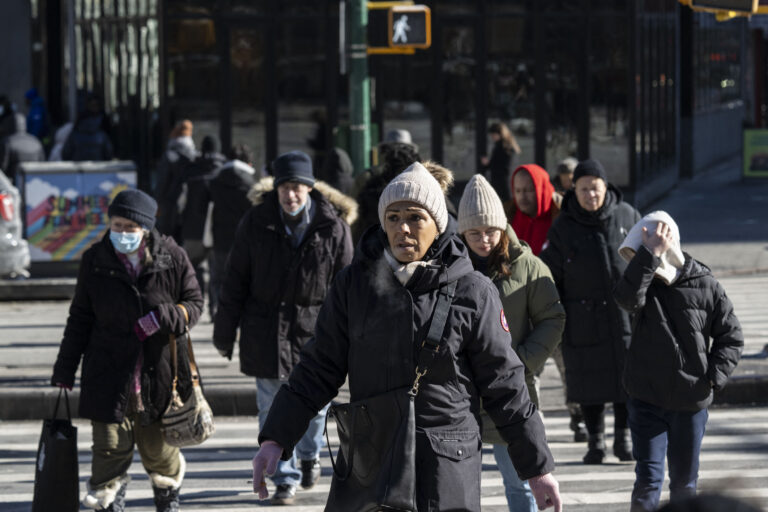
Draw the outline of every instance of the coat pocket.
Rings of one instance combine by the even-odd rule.
[[[426,433],[433,451],[436,455],[447,458],[454,461],[462,461],[478,453],[480,449],[481,445],[479,432],[473,431],[427,431]]]

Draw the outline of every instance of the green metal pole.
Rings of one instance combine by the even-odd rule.
[[[367,31],[368,17],[367,2],[363,0],[348,0],[349,12],[348,20],[349,76],[350,156],[355,174],[361,173],[370,166],[370,153],[371,147],[370,132],[370,82],[368,74],[367,49]]]

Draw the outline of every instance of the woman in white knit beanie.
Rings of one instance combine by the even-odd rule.
[[[532,400],[538,407],[538,398],[534,382],[534,375],[541,371],[547,359],[560,343],[565,321],[565,312],[549,269],[531,250],[527,243],[519,240],[508,222],[500,199],[488,181],[477,173],[469,182],[463,192],[458,211],[459,232],[470,249],[470,257],[476,270],[491,278],[499,291],[510,336],[510,342],[525,366],[526,384]],[[486,417],[483,440],[493,444],[493,453],[503,478],[509,511],[537,511],[537,506],[527,482],[520,480],[506,448],[490,420]]]
[[[442,188],[424,166],[416,162],[390,182],[379,197],[378,212],[381,225],[366,230],[359,242],[354,261],[337,274],[314,328],[314,340],[305,347],[288,380],[276,396],[259,437],[261,447],[254,460],[254,488],[262,498],[268,496],[266,485],[259,484],[268,468],[273,468],[283,453],[290,453],[319,408],[330,401],[344,382],[348,382],[351,403],[383,397],[412,400],[414,417],[402,414],[409,408],[388,407],[384,414],[414,422],[415,434],[401,443],[413,443],[414,480],[403,480],[404,471],[389,472],[390,464],[371,455],[389,450],[379,442],[386,437],[375,429],[381,425],[371,423],[368,434],[351,440],[362,449],[347,448],[347,453],[354,453],[352,473],[334,474],[327,510],[354,510],[390,508],[401,510],[456,510],[481,511],[480,480],[482,464],[481,424],[476,405],[482,400],[520,474],[527,480],[540,507],[562,509],[557,482],[550,472],[555,468],[541,419],[525,390],[525,368],[512,350],[500,299],[491,281],[474,271],[465,247],[452,228],[455,224],[447,212]],[[374,496],[375,489],[387,489],[386,493]],[[361,474],[368,483],[357,485]]]

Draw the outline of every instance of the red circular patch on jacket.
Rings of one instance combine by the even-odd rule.
[[[510,332],[506,317],[505,317],[503,309],[502,309],[500,313],[500,322],[502,327],[506,332]]]

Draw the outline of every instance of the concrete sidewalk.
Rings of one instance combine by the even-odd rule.
[[[740,162],[735,161],[718,167],[694,180],[681,183],[676,189],[643,212],[664,209],[676,219],[680,227],[684,250],[711,267],[716,276],[720,278],[735,307],[744,329],[747,343],[742,361],[728,386],[716,396],[716,402],[733,404],[768,403],[768,316],[764,313],[768,299],[768,228],[765,223],[768,200],[768,181],[742,182],[739,176]],[[43,418],[51,413],[57,392],[48,382],[66,321],[68,301],[30,302],[0,302],[0,420]],[[204,320],[193,329],[192,337],[208,400],[218,415],[252,415],[256,413],[255,381],[240,374],[236,354],[231,362],[219,356],[211,344],[212,326],[204,313]],[[562,390],[554,365],[548,364],[542,379],[542,406],[545,411],[563,409]],[[346,400],[346,390],[342,390],[339,400]],[[79,391],[77,385],[72,395],[76,399]]]

